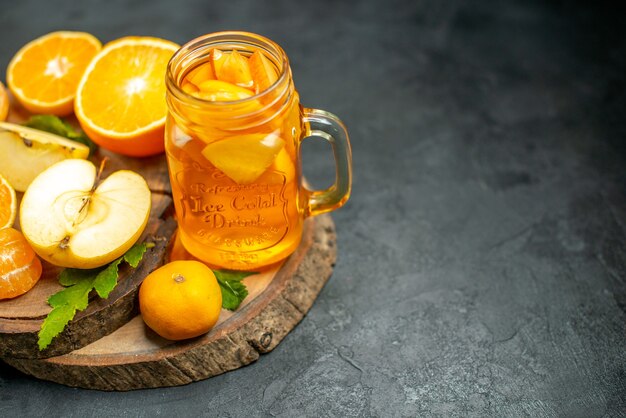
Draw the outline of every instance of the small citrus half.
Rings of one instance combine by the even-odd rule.
[[[15,190],[0,173],[0,229],[11,227],[15,220],[17,212],[17,200]]]
[[[4,88],[4,83],[0,82],[0,121],[3,121],[7,118],[9,110],[9,98],[5,86]]]

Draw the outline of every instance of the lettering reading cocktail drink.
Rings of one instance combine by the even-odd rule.
[[[348,199],[350,187],[350,151],[346,130],[337,118],[325,112],[302,108],[292,80],[287,58],[278,45],[257,35],[238,32],[225,32],[199,38],[186,45],[173,57],[168,70],[168,100],[169,112],[166,131],[166,150],[181,242],[191,254],[209,264],[222,268],[251,270],[280,261],[294,251],[300,242],[305,217],[338,208]],[[311,191],[302,186],[301,165],[299,161],[300,143],[305,136],[320,136],[332,142],[337,164],[337,183],[326,191]]]

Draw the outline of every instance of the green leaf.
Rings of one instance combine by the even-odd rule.
[[[116,260],[112,262],[104,269],[98,273],[94,280],[93,285],[96,291],[100,297],[106,299],[117,284],[118,274],[118,268],[123,258],[122,256]]]
[[[93,269],[89,270],[87,269],[83,269],[65,268],[59,275],[59,283],[64,286],[70,286],[75,284],[81,281],[81,280],[95,276],[102,269]]]
[[[70,305],[79,310],[84,310],[88,303],[88,297],[89,293],[93,287],[93,278],[86,278],[77,283],[58,292],[50,296],[48,300],[49,305],[55,308],[65,305]]]
[[[51,342],[54,337],[63,331],[68,322],[74,317],[76,310],[73,306],[65,304],[54,308],[45,319],[38,334],[38,345],[40,351],[46,348]]]
[[[222,307],[229,310],[233,311],[237,309],[243,300],[247,297],[248,293],[247,289],[243,283],[235,281],[228,281],[226,282],[219,280],[218,281],[222,291]]]
[[[136,268],[143,256],[148,247],[147,243],[142,243],[140,244],[136,244],[132,247],[125,253],[123,257],[126,262],[134,268]]]
[[[100,270],[95,279],[94,284],[94,288],[100,297],[106,299],[117,284],[119,265],[122,261],[126,261],[131,267],[136,268],[140,262],[147,248],[146,243],[133,245],[123,256],[112,262],[105,268]]]
[[[97,145],[92,141],[82,132],[77,131],[68,123],[56,116],[52,115],[32,115],[25,124],[26,126],[58,135],[83,144],[89,147],[90,152],[89,153],[90,157],[96,151]]]
[[[69,137],[71,135],[76,135],[76,133],[72,127],[57,116],[51,115],[33,115],[25,123],[25,125],[32,128],[41,130],[65,137]]]
[[[88,305],[90,292],[94,288],[100,297],[106,299],[117,284],[119,264],[123,261],[128,262],[133,268],[137,267],[149,244],[136,244],[121,257],[115,260],[105,267],[87,270],[66,268],[59,274],[59,282],[66,288],[49,297],[48,302],[53,309],[43,322],[39,334],[38,345],[40,350],[45,349],[51,342],[54,337],[61,333],[69,321],[73,319],[76,312],[84,310]]]
[[[234,271],[220,270],[214,272],[222,292],[222,308],[233,311],[237,309],[248,294],[248,290],[241,280],[256,273],[252,272],[240,272]]]
[[[246,277],[259,273],[253,272],[238,271],[226,270],[218,270],[213,272],[218,279],[232,281],[240,281]]]

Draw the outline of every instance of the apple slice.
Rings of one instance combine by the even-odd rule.
[[[90,150],[86,145],[49,133],[6,122],[0,122],[0,172],[17,191],[25,191],[34,178],[45,169],[58,162],[67,159],[74,158],[87,159]]]
[[[58,266],[86,269],[99,267],[112,261],[124,254],[139,238],[147,224],[151,206],[150,191],[146,182],[139,174],[128,170],[121,170],[113,173],[104,180],[100,179],[93,162],[77,159],[68,159],[51,166],[34,179],[23,197],[20,209],[20,219],[22,232],[37,254],[46,261]]]

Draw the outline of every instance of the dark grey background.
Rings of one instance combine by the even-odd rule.
[[[347,206],[335,213],[340,253],[335,272],[306,318],[275,351],[248,367],[186,387],[118,393],[79,390],[39,381],[0,365],[0,416],[285,416],[410,416],[577,417],[626,416],[626,176],[624,171],[626,134],[626,40],[623,15],[603,1],[587,5],[563,1],[308,1],[72,1],[3,0],[0,15],[0,68],[5,68],[12,55],[27,41],[55,29],[87,30],[105,42],[124,35],[154,35],[182,43],[200,34],[227,29],[243,29],[266,35],[284,46],[289,56],[303,104],[338,113],[351,131],[355,174],[353,195]],[[327,148],[311,143],[306,148],[306,173],[319,186],[326,184],[331,165]]]

